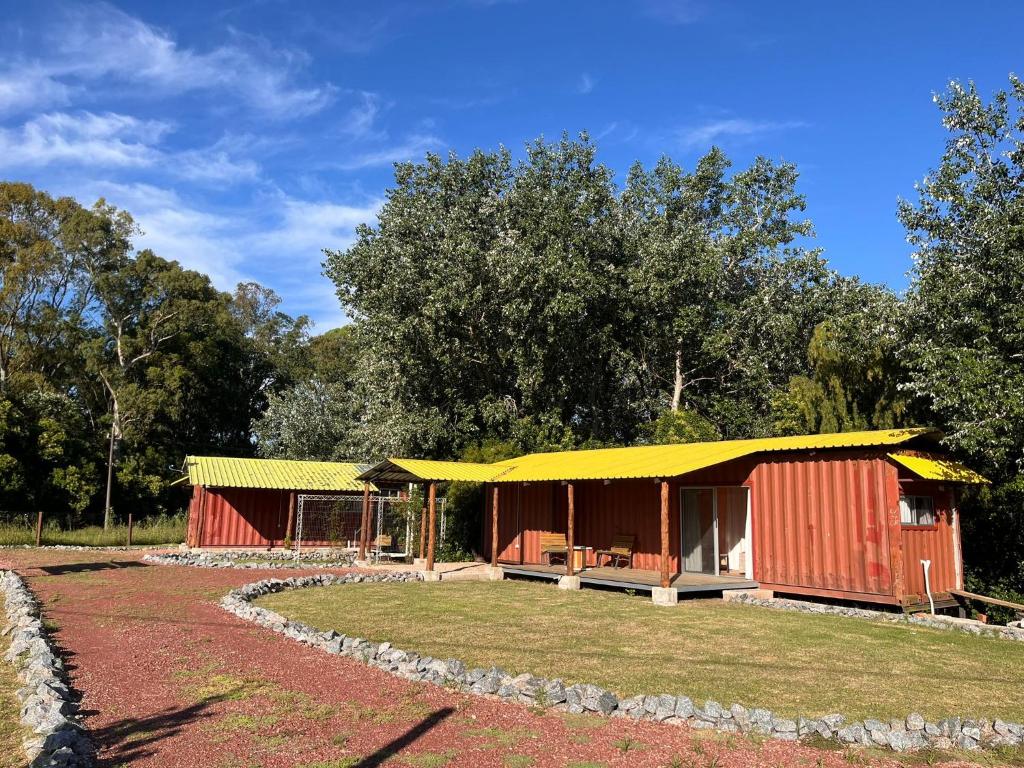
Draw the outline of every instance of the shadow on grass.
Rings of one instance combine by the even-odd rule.
[[[77,563],[57,565],[37,566],[39,570],[49,575],[62,575],[72,573],[77,573],[130,568],[142,568],[151,567],[147,564],[136,560],[130,560]]]
[[[400,736],[380,748],[371,754],[364,757],[354,764],[352,768],[376,768],[399,754],[399,752],[412,744],[455,712],[454,708],[446,707],[435,711]]]

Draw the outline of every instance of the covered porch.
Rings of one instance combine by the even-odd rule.
[[[659,571],[631,568],[603,566],[599,567],[589,566],[577,572],[581,585],[600,586],[649,592],[661,585],[661,575]],[[741,576],[697,573],[678,573],[670,575],[668,588],[674,590],[678,594],[713,593],[736,589],[753,589],[758,587],[758,583]],[[500,564],[505,576],[535,578],[557,581],[567,573],[564,565],[525,564],[521,565]]]

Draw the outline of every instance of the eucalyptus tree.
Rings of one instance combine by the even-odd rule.
[[[1024,454],[1024,279],[1024,82],[1011,76],[1009,90],[997,92],[991,102],[984,102],[973,83],[952,82],[946,93],[935,97],[950,135],[938,167],[919,184],[917,201],[901,201],[899,215],[915,251],[909,309],[916,331],[911,350],[915,371],[907,387],[924,400],[946,427],[948,443],[984,460],[990,470],[1011,474],[1020,470]]]
[[[639,372],[646,418],[665,420],[654,432],[688,431],[693,420],[710,420],[723,436],[740,437],[769,431],[772,394],[785,387],[790,376],[805,369],[804,355],[811,332],[845,288],[842,282],[815,251],[805,249],[800,242],[814,234],[810,221],[800,217],[806,201],[796,190],[796,167],[758,158],[749,167],[729,175],[730,161],[714,147],[689,172],[665,157],[650,172],[638,165],[630,171],[622,200],[630,298],[628,314]]]
[[[946,433],[946,442],[994,480],[993,486],[970,495],[964,504],[965,556],[979,588],[1000,591],[1019,600],[1024,597],[1024,358],[1024,176],[1024,82],[1011,75],[1009,87],[985,102],[973,83],[951,82],[947,91],[935,97],[949,136],[939,164],[918,186],[916,201],[901,201],[898,212],[915,252],[908,306],[913,340],[906,351],[912,367],[905,388],[920,398]]]

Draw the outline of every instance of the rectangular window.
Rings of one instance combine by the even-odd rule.
[[[902,496],[900,500],[901,524],[913,526],[935,526],[935,518],[933,504],[933,499],[929,496]]]

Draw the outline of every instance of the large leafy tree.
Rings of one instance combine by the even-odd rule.
[[[136,229],[130,216],[101,202],[89,209],[68,198],[56,199],[23,183],[0,183],[0,502],[5,510],[56,513],[70,524],[91,518],[95,510],[122,508],[141,514],[179,509],[184,497],[168,485],[186,452],[253,453],[250,423],[265,407],[268,397],[306,376],[313,353],[307,344],[305,318],[294,319],[279,311],[275,294],[255,284],[242,284],[233,296],[214,289],[207,277],[132,246]]]
[[[901,386],[907,379],[907,367],[903,352],[907,342],[902,301],[885,287],[860,284],[851,286],[843,306],[836,307],[834,313],[815,327],[807,351],[808,371],[792,377],[786,390],[778,393],[775,399],[775,432],[782,434],[824,433],[900,427],[920,423],[920,416],[909,393]]]
[[[361,226],[356,244],[346,251],[328,251],[326,266],[344,304],[357,322],[356,333],[361,351],[353,387],[363,413],[355,426],[368,453],[411,452],[455,456],[462,446],[491,434],[518,437],[525,445],[564,440],[566,430],[585,438],[612,439],[622,430],[628,399],[616,395],[625,378],[616,323],[622,284],[622,252],[617,241],[616,200],[610,172],[595,161],[593,145],[585,138],[532,144],[523,160],[514,164],[508,151],[476,152],[468,158],[429,156],[423,164],[402,164],[396,168],[396,187],[390,191],[376,227]]]
[[[707,438],[711,434],[739,437],[770,432],[771,399],[793,376],[805,370],[804,352],[814,327],[843,303],[851,285],[829,269],[816,250],[807,250],[799,243],[813,234],[810,222],[801,217],[805,199],[796,190],[796,167],[759,158],[750,167],[729,175],[730,162],[719,149],[712,149],[688,172],[665,157],[649,172],[636,165],[630,172],[622,200],[625,239],[630,257],[628,314],[633,356],[640,367],[638,414],[652,420],[655,439]],[[708,420],[715,429],[693,428]]]
[[[973,84],[951,83],[946,93],[935,97],[950,135],[939,164],[918,186],[918,200],[901,202],[898,213],[915,251],[908,307],[913,327],[909,355],[913,368],[905,386],[924,403],[947,433],[947,443],[995,480],[994,487],[969,500],[963,517],[968,561],[988,585],[1000,583],[1024,593],[1024,434],[1024,259],[1024,82],[1012,76],[1008,88],[986,103]]]

